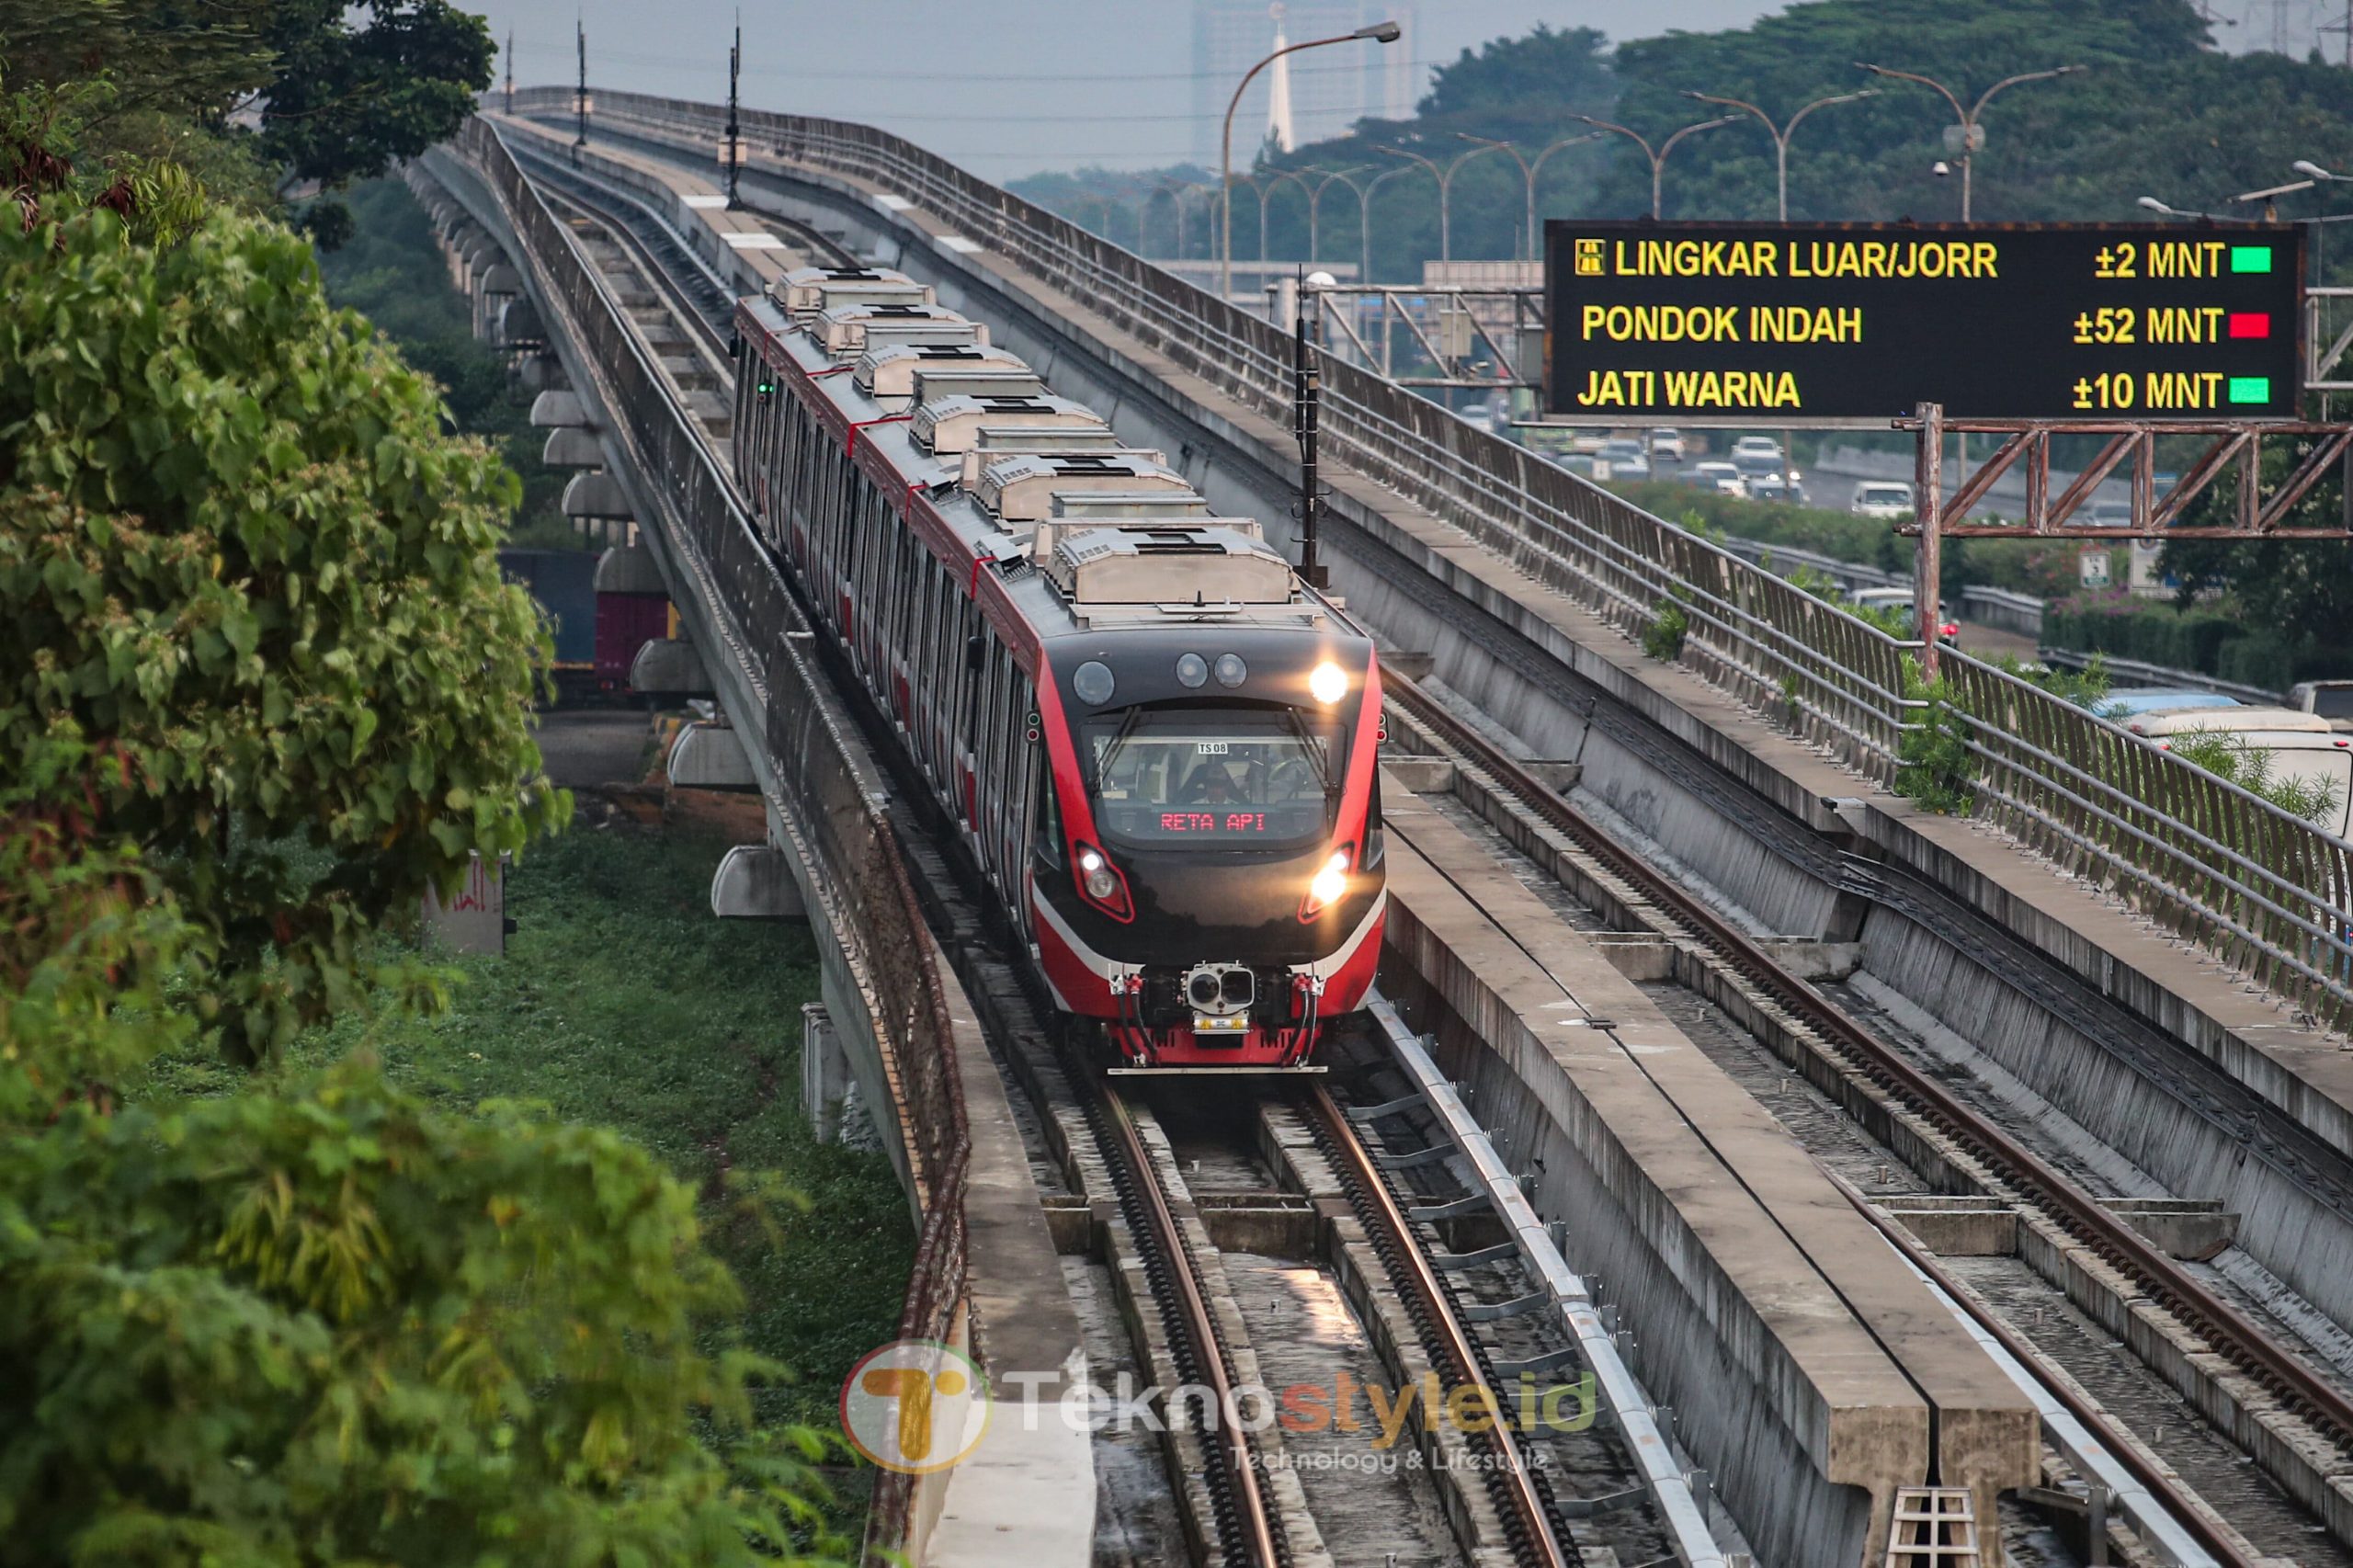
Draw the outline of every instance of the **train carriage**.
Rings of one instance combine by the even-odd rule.
[[[1154,452],[1122,447],[1090,409],[1047,393],[1040,380],[901,274],[810,268],[737,305],[736,472],[760,527],[964,841],[1059,1009],[1101,1033],[1120,1064],[1137,1069],[1267,1071],[1306,1066],[1328,1021],[1361,1006],[1374,978],[1385,906],[1377,777],[1381,675],[1371,642],[1334,604],[1302,583],[1254,519],[1222,517]]]

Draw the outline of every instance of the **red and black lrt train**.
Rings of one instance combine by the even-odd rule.
[[[1128,448],[1091,409],[1051,394],[1040,378],[906,276],[879,268],[805,268],[738,305],[734,464],[757,521],[965,843],[1059,1008],[1099,1029],[1126,1068],[1280,1070],[1305,1066],[1328,1022],[1362,1006],[1375,976],[1386,903],[1378,780],[1381,678],[1370,639],[1293,571],[1255,520],[1222,517],[1154,452]]]

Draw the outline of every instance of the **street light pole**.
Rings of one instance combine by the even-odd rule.
[[[1961,219],[1965,222],[1972,219],[1972,153],[1984,138],[1978,119],[1990,100],[1998,93],[2014,85],[2081,74],[2088,70],[2086,65],[2071,64],[2049,70],[2021,74],[1998,81],[1981,94],[1972,106],[1964,109],[1958,97],[1941,83],[1918,74],[1891,69],[1874,63],[1857,62],[1858,68],[1876,75],[1907,81],[1930,87],[1945,97],[1956,115],[1961,133],[1960,154],[1962,177]]]
[[[1384,181],[1413,172],[1407,165],[1392,168],[1374,176],[1360,188],[1356,187],[1353,180],[1348,181],[1351,188],[1358,190],[1359,204],[1361,259],[1359,281],[1368,283],[1371,281],[1370,252],[1370,199]]]
[[[1278,59],[1307,50],[1357,40],[1375,41],[1384,45],[1396,41],[1402,35],[1402,27],[1393,20],[1366,26],[1347,34],[1306,41],[1276,51],[1252,66],[1236,86],[1224,117],[1222,139],[1221,193],[1224,233],[1222,272],[1222,300],[1231,297],[1230,190],[1232,180],[1231,148],[1233,121],[1245,90],[1256,74]]]
[[[1375,151],[1419,164],[1430,171],[1438,189],[1440,216],[1441,260],[1450,260],[1450,180],[1461,165],[1483,152],[1506,145],[1500,142],[1491,142],[1463,153],[1443,166],[1424,155],[1401,148],[1385,145],[1376,146]]]
[[[1362,221],[1362,194],[1348,176],[1362,170],[1358,165],[1348,169],[1324,172],[1324,177],[1311,186],[1303,175],[1294,176],[1309,192],[1310,205],[1310,261],[1322,260],[1320,251],[1320,200],[1324,190],[1336,181],[1346,184],[1358,195],[1360,209],[1360,227]]]
[[[1763,124],[1777,146],[1778,220],[1788,222],[1788,158],[1790,140],[1800,122],[1817,108],[1878,96],[1878,89],[1866,89],[1858,92],[1826,97],[1809,102],[1793,113],[1785,126],[1778,127],[1759,107],[1743,100],[1687,90],[1683,96],[1699,101],[1745,111]]]
[[[1531,258],[1534,254],[1535,196],[1534,175],[1529,162],[1514,144],[1507,142],[1478,136],[1457,131],[1454,134],[1460,139],[1508,153],[1524,176],[1525,209],[1523,251]]]
[[[1673,148],[1685,137],[1733,122],[1738,116],[1726,116],[1682,127],[1671,134],[1654,151],[1648,140],[1628,127],[1579,114],[1570,114],[1569,118],[1595,127],[1599,131],[1621,134],[1635,142],[1642,149],[1651,166],[1653,195],[1650,215],[1654,222],[1662,216],[1664,163]]]
[[[585,146],[588,101],[585,70],[585,22],[576,18],[575,28],[576,33],[577,73],[575,104],[576,136],[574,145],[573,161],[576,165],[579,159],[578,148]]]

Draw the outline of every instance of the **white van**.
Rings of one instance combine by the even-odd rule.
[[[2353,737],[2300,731],[2253,731],[2240,736],[2249,747],[2269,753],[2271,778],[2319,782],[2332,790],[2331,801],[2313,825],[2337,838],[2353,838]]]
[[[1915,515],[1915,496],[1910,483],[1895,481],[1867,481],[1855,485],[1848,510],[1852,514],[1881,520],[1909,519]]]
[[[2268,732],[2326,733],[2332,729],[2328,721],[2320,715],[2279,707],[2239,706],[2202,706],[2151,710],[2130,717],[2125,725],[2134,733],[2154,737],[2200,731],[2238,733]]]

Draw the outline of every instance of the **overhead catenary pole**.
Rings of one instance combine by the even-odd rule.
[[[1375,41],[1384,45],[1396,41],[1402,35],[1402,28],[1395,21],[1385,21],[1358,28],[1347,34],[1310,40],[1279,49],[1253,65],[1234,89],[1223,119],[1220,186],[1222,230],[1221,300],[1230,300],[1232,291],[1231,203],[1233,121],[1245,91],[1255,77],[1274,61],[1306,50],[1358,40]]]
[[[1918,403],[1915,412],[1920,423],[1915,460],[1915,631],[1924,638],[1920,664],[1923,683],[1933,683],[1939,676],[1938,633],[1941,622],[1940,545],[1941,541],[1943,408],[1939,403]]]
[[[588,103],[585,67],[585,21],[575,18],[577,67],[575,99],[576,135],[574,146],[574,163],[578,162],[578,150],[585,145]]]
[[[514,112],[514,32],[511,26],[506,40],[505,65],[505,81],[504,109],[510,118]]]
[[[1302,277],[1298,291],[1294,332],[1296,406],[1295,426],[1301,454],[1301,578],[1312,587],[1323,588],[1328,585],[1318,557],[1318,441],[1320,391],[1320,374],[1307,296],[1310,290]]]
[[[741,29],[739,10],[729,55],[728,108],[725,128],[726,201],[729,210],[739,207],[738,196],[741,151],[738,97],[741,53]]]

